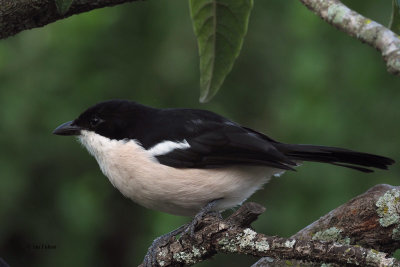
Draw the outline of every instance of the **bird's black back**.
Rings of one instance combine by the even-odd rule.
[[[281,169],[293,169],[297,161],[311,161],[324,162],[351,168],[366,172],[373,171],[364,167],[372,167],[384,169],[395,162],[390,158],[338,148],[308,145],[296,145],[280,143],[263,134],[251,129],[242,126],[210,111],[193,109],[157,109],[126,100],[112,100],[97,104],[84,112],[74,121],[75,124],[109,138],[118,140],[127,139],[135,139],[147,150],[164,141],[180,142],[185,141],[191,147],[179,148],[155,156],[161,164],[179,168],[211,168],[232,165],[251,165],[268,166]]]

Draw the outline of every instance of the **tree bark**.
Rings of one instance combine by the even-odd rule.
[[[379,251],[385,252],[391,255],[400,247],[400,223],[399,219],[400,199],[400,188],[388,185],[377,185],[369,190],[365,193],[351,200],[345,204],[337,208],[292,236],[292,238],[303,239],[307,239],[311,238],[360,245],[367,248],[372,248]]]
[[[331,241],[343,244],[358,245],[378,251],[385,252],[391,256],[400,246],[400,187],[387,185],[376,185],[365,193],[340,206],[303,229],[290,238],[301,240],[318,240]],[[275,259],[262,259],[252,266],[254,267],[281,266]],[[294,265],[305,266],[321,266],[319,265],[312,265],[298,262]]]
[[[74,0],[70,8],[66,14],[60,15],[57,10],[55,3],[55,0],[0,0],[0,40],[14,35],[24,30],[30,29],[43,26],[58,20],[63,19],[72,15],[81,13],[95,9],[130,2],[137,1],[139,0]]]
[[[400,219],[400,188],[388,185],[378,185],[329,213],[290,238],[284,238],[260,234],[251,229],[250,225],[265,209],[257,203],[246,203],[233,214],[226,219],[221,219],[211,216],[206,216],[200,223],[193,239],[184,234],[179,240],[172,239],[168,243],[158,249],[157,258],[157,266],[178,266],[191,265],[207,259],[218,253],[230,253],[251,255],[257,257],[265,257],[253,266],[280,266],[282,260],[299,263],[303,266],[313,266],[313,263],[332,263],[341,266],[400,266],[400,262],[390,256],[400,245],[399,241]]]

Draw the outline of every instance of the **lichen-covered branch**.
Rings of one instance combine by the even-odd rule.
[[[214,217],[206,217],[199,226],[194,239],[184,235],[178,240],[172,240],[158,250],[157,261],[160,266],[174,266],[191,265],[211,257],[217,253],[234,253],[251,255],[257,257],[271,257],[263,259],[264,265],[259,261],[255,266],[275,266],[269,264],[276,259],[282,259],[299,260],[304,262],[335,263],[341,266],[346,265],[373,266],[400,266],[399,262],[390,257],[390,253],[399,248],[398,230],[400,223],[400,188],[387,185],[380,185],[371,189],[364,194],[352,200],[328,214],[290,238],[272,237],[257,233],[250,228],[250,224],[264,211],[263,207],[254,203],[246,203],[232,215],[224,220]],[[384,251],[379,253],[377,249]]]
[[[319,240],[330,241],[342,244],[359,245],[366,248],[371,248],[377,251],[387,252],[390,256],[394,251],[400,247],[400,186],[376,185],[365,193],[353,199],[332,211],[310,225],[301,230],[290,238],[301,240]],[[274,259],[262,259],[255,264],[254,267],[260,267],[273,266]],[[299,266],[305,266],[300,263]]]
[[[400,187],[385,185],[376,185],[365,193],[351,200],[345,204],[337,208],[310,225],[295,234],[292,238],[305,239],[313,238],[314,239],[333,241],[346,244],[355,244],[391,254],[400,247]]]
[[[386,62],[388,71],[393,74],[400,76],[400,40],[399,36],[387,28],[376,22],[370,19],[365,17],[350,9],[338,0],[300,0],[303,4],[320,17],[340,30],[357,39],[370,45],[380,51],[383,57]]]
[[[24,30],[43,26],[53,22],[70,16],[76,14],[99,8],[116,5],[129,2],[137,1],[139,0],[74,0],[71,6],[66,14],[60,15],[57,10],[55,3],[55,0],[0,0],[0,40],[14,35]]]

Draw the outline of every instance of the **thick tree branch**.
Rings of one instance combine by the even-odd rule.
[[[157,259],[159,266],[174,266],[191,265],[211,257],[217,253],[231,253],[251,255],[257,257],[270,257],[274,259],[262,259],[269,264],[276,259],[300,260],[306,262],[316,262],[335,263],[341,265],[380,266],[400,266],[399,262],[385,253],[369,248],[375,248],[390,253],[400,247],[398,230],[400,226],[400,188],[387,185],[378,185],[367,192],[336,209],[290,238],[272,237],[257,233],[248,227],[265,209],[254,202],[245,204],[232,215],[224,220],[213,217],[206,217],[199,226],[194,239],[190,239],[186,234],[178,240],[173,239],[167,244],[159,249]],[[273,266],[259,263],[254,266]],[[364,247],[358,245],[363,243]]]
[[[292,238],[303,239],[309,239],[309,238],[339,242],[350,244],[355,244],[391,254],[400,247],[400,187],[396,187],[388,185],[376,185],[365,193],[351,200],[345,204],[337,208],[310,225],[295,234]]]
[[[400,40],[399,36],[380,24],[365,17],[350,9],[338,0],[299,0],[313,12],[332,25],[351,36],[356,38],[366,43],[380,51],[383,57],[386,62],[388,71],[393,74],[400,76]]]
[[[65,15],[60,15],[57,10],[55,3],[55,0],[0,0],[0,40],[14,35],[24,30],[43,26],[53,22],[70,16],[76,14],[99,8],[116,5],[129,2],[137,1],[139,0],[75,0],[68,11]]]
[[[297,233],[291,237],[300,240],[307,240],[311,239],[316,240],[332,241],[344,244],[358,245],[387,253],[391,256],[394,251],[400,247],[400,187],[385,185],[376,185],[365,193],[353,199],[337,208]],[[255,264],[253,267],[270,266],[277,261],[269,259],[262,259]],[[301,264],[299,266],[311,266]],[[279,263],[274,266],[280,266]]]

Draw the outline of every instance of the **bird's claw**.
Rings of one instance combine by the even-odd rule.
[[[195,216],[192,221],[188,224],[187,224],[186,228],[183,233],[184,234],[188,234],[192,239],[195,237],[195,233],[198,227],[200,222],[203,220],[206,215],[211,215],[216,217],[220,219],[222,219],[220,212],[214,211],[210,211],[206,212],[200,212],[197,214]]]
[[[157,255],[157,250],[162,244],[164,240],[160,240],[164,237],[162,236],[153,241],[152,245],[149,248],[144,258],[143,265],[145,267],[150,267],[155,266]]]
[[[203,219],[205,215],[210,214],[219,218],[222,218],[221,214],[216,211],[212,211],[212,209],[215,205],[217,203],[218,199],[210,202],[197,213],[191,222],[185,225],[184,225],[173,231],[157,238],[153,242],[144,258],[143,265],[144,267],[148,267],[157,266],[157,253],[159,248],[166,245],[172,237],[176,237],[178,235],[182,233],[184,235],[188,234],[190,238],[194,239],[195,235],[196,228]]]
[[[182,226],[177,229],[171,232],[161,236],[157,238],[153,241],[151,246],[149,248],[144,258],[143,265],[144,267],[148,267],[157,266],[157,257],[158,249],[163,246],[164,246],[169,242],[171,238],[176,236],[183,232],[184,226]]]

